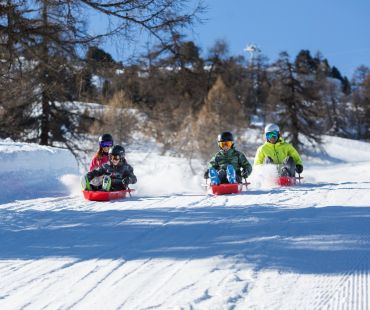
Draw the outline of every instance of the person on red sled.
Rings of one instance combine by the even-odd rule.
[[[295,148],[290,144],[284,141],[280,134],[280,130],[278,125],[274,124],[269,124],[265,127],[264,134],[265,132],[266,141],[263,145],[258,148],[255,157],[254,161],[254,165],[271,164],[278,165],[279,176],[283,176],[294,177],[296,172],[300,174],[303,170],[303,163],[299,154]]]
[[[115,145],[109,149],[109,162],[94,170],[87,173],[84,178],[82,184],[83,189],[88,190],[93,190],[114,191],[123,190],[127,189],[129,184],[134,184],[138,181],[135,175],[134,175],[132,166],[127,163],[125,157],[125,148],[119,145]],[[102,183],[97,186],[90,184],[93,179],[101,176],[103,176]]]
[[[236,149],[234,145],[234,138],[231,132],[224,132],[218,135],[218,143],[220,150],[216,153],[208,164],[208,168],[204,175],[205,179],[211,178],[211,185],[218,185],[221,183],[242,183],[242,178],[246,178],[250,175],[252,171],[252,167],[244,154]]]
[[[109,161],[109,156],[108,154],[109,150],[113,145],[114,144],[112,136],[109,134],[103,134],[103,135],[99,137],[99,148],[98,150],[92,159],[92,160],[89,167],[89,171],[91,171],[101,166]]]

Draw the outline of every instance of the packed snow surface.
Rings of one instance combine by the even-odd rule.
[[[370,143],[327,137],[323,140],[326,153],[319,153],[304,160],[303,184],[293,187],[278,187],[265,179],[273,177],[274,171],[268,168],[254,169],[248,190],[238,195],[212,196],[206,194],[201,186],[204,166],[198,176],[193,176],[186,160],[127,150],[129,163],[133,165],[138,178],[133,198],[108,202],[84,201],[78,189],[78,169],[73,157],[62,150],[5,141],[0,142],[0,180],[2,187],[0,195],[0,309],[370,309]]]

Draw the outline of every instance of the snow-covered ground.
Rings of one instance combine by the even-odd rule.
[[[133,165],[139,180],[133,197],[125,200],[106,202],[91,202],[83,200],[78,190],[78,168],[73,158],[65,151],[7,141],[0,142],[0,309],[370,309],[370,144],[337,138],[326,137],[325,144],[327,153],[305,160],[304,182],[297,187],[281,188],[272,186],[261,179],[261,172],[257,168],[250,179],[252,183],[249,190],[239,195],[215,196],[206,195],[200,186],[201,178],[192,176],[186,160],[127,150],[129,162]]]

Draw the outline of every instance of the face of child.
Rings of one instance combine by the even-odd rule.
[[[278,141],[279,136],[279,132],[275,131],[271,131],[273,132],[267,132],[266,135],[266,139],[269,143],[274,144]]]
[[[270,144],[275,144],[277,141],[277,137],[273,137],[269,139],[268,138],[268,142],[272,143]]]
[[[225,151],[227,151],[231,148],[230,147],[226,145],[221,148]]]
[[[111,156],[111,161],[113,165],[113,166],[117,166],[118,165],[120,161],[120,157],[118,156]]]
[[[99,144],[103,151],[103,152],[107,153],[109,150],[109,148],[113,146],[113,141],[101,141]]]
[[[221,141],[223,142],[219,142],[219,146],[222,150],[226,152],[231,149],[231,148],[233,144],[233,142],[231,141]]]

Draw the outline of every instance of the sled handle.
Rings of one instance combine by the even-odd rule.
[[[241,184],[244,185],[247,191],[248,188],[248,185],[251,184],[251,183],[247,181],[247,178],[244,178],[244,183]]]
[[[295,178],[298,179],[299,184],[301,184],[301,179],[303,179],[303,177],[301,177],[300,173],[298,173],[298,177]]]

